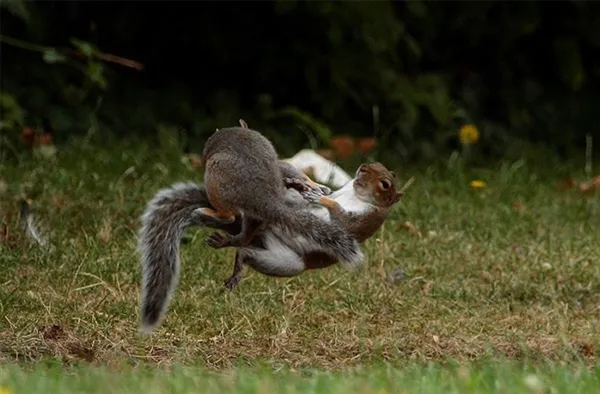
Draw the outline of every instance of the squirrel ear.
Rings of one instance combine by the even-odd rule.
[[[249,128],[247,124],[243,119],[239,119],[240,126],[243,128],[247,129]]]
[[[366,170],[367,165],[364,163],[359,166],[359,167],[356,171],[356,175],[357,177],[359,173]]]

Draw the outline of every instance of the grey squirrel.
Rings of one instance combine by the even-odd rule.
[[[325,220],[338,222],[348,233],[361,243],[372,236],[380,227],[386,219],[392,207],[405,193],[396,189],[395,174],[384,167],[380,162],[362,164],[356,172],[355,178],[329,196],[306,190],[299,193],[303,196],[295,199],[297,208],[310,213]],[[247,265],[259,272],[268,276],[285,277],[297,276],[306,270],[324,268],[337,263],[336,257],[302,237],[291,237],[285,234],[275,225],[257,234],[253,243],[248,247],[238,248],[235,259],[233,273],[224,283],[230,291],[239,283],[243,267]],[[215,232],[211,237],[218,243],[222,235]],[[288,200],[292,200],[295,190],[291,188],[288,192]],[[312,201],[320,205],[306,205]]]
[[[218,130],[209,137],[205,144],[202,156],[203,165],[205,169],[204,182],[208,199],[212,206],[194,210],[196,216],[231,224],[241,213],[242,231],[234,236],[229,234],[216,237],[209,237],[206,242],[215,249],[227,247],[242,247],[249,246],[257,233],[272,225],[276,226],[289,237],[300,236],[332,255],[343,264],[352,267],[361,265],[364,257],[358,242],[348,234],[336,223],[323,221],[308,212],[295,210],[284,203],[286,191],[277,153],[271,142],[261,134],[242,123],[242,127],[231,127]]]
[[[183,232],[190,226],[206,226],[226,231],[229,236],[221,236],[215,243],[215,237],[208,238],[206,243],[216,248],[231,246],[247,246],[254,242],[255,235],[267,226],[276,225],[290,238],[299,236],[308,240],[317,248],[351,266],[361,265],[364,256],[357,241],[336,223],[324,221],[305,211],[294,211],[294,201],[287,198],[286,187],[305,191],[312,190],[313,195],[321,195],[329,189],[314,182],[289,164],[279,160],[271,142],[259,133],[250,129],[242,122],[242,127],[219,129],[207,140],[202,158],[205,166],[205,184],[179,183],[158,192],[148,204],[141,218],[142,225],[138,233],[138,248],[141,255],[142,279],[141,310],[143,331],[150,331],[158,324],[165,313],[173,291],[177,284],[180,268],[179,245]]]

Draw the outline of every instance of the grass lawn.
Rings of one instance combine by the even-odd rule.
[[[43,394],[50,393],[174,393],[267,393],[330,394],[362,393],[369,394],[400,393],[520,393],[595,393],[600,385],[600,367],[591,370],[547,366],[543,368],[529,366],[525,367],[508,364],[486,364],[476,366],[411,365],[400,368],[382,365],[374,366],[356,371],[339,373],[306,371],[302,374],[288,371],[271,371],[266,368],[240,368],[221,373],[209,372],[202,368],[176,367],[169,371],[159,370],[143,370],[128,368],[117,373],[108,371],[104,368],[92,368],[70,369],[67,373],[61,366],[38,368],[33,372],[24,372],[18,369],[0,369],[0,384],[4,384],[4,390],[13,393]]]
[[[0,162],[0,363],[0,384],[20,392],[90,392],[111,389],[121,392],[224,392],[236,388],[241,392],[441,392],[551,392],[588,392],[599,384],[600,369],[594,369],[599,342],[600,292],[600,193],[584,195],[575,188],[563,190],[558,185],[570,176],[584,180],[583,167],[538,160],[496,164],[486,169],[434,168],[399,169],[400,183],[413,176],[415,181],[382,230],[364,245],[368,258],[365,268],[354,272],[336,267],[290,279],[272,279],[250,271],[232,294],[225,291],[222,283],[232,270],[234,250],[211,251],[202,243],[209,230],[189,231],[189,242],[182,246],[182,278],[164,322],[150,337],[138,333],[139,266],[135,247],[139,216],[149,198],[160,188],[178,180],[201,179],[197,171],[185,166],[174,151],[158,155],[142,145],[125,145],[111,150],[81,146],[59,154],[56,160],[25,161],[18,166]],[[20,229],[18,214],[20,196],[30,197],[49,234],[50,249],[31,244]],[[473,189],[468,184],[475,179],[485,180],[487,188]],[[393,283],[389,273],[403,271]]]

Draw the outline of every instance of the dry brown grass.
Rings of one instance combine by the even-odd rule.
[[[208,231],[189,232],[194,237],[182,248],[183,274],[166,320],[152,336],[141,336],[138,331],[139,272],[135,241],[139,213],[152,194],[173,181],[200,177],[176,162],[168,174],[141,151],[116,156],[102,150],[94,154],[66,155],[53,167],[42,163],[25,169],[5,168],[3,177],[8,186],[1,199],[0,260],[0,360],[34,361],[44,357],[109,365],[150,363],[165,367],[175,362],[202,364],[219,369],[236,364],[266,361],[273,365],[335,369],[388,360],[393,362],[459,359],[478,360],[490,357],[546,359],[594,362],[597,354],[600,276],[599,257],[600,222],[598,196],[555,190],[560,177],[537,175],[526,166],[516,170],[504,167],[489,172],[409,171],[417,179],[382,231],[367,243],[368,263],[365,269],[350,273],[339,266],[291,279],[272,279],[250,272],[233,293],[227,293],[221,285],[233,266],[233,250],[214,252],[201,242]],[[41,190],[34,204],[52,232],[52,250],[46,250],[30,244],[19,229],[16,199],[24,188]],[[470,190],[467,183],[476,176],[485,179],[490,189]],[[407,275],[393,283],[387,276],[399,266]]]

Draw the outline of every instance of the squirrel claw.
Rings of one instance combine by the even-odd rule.
[[[241,279],[242,278],[238,275],[234,275],[224,281],[224,286],[231,292],[239,283]]]
[[[321,197],[321,195],[312,190],[307,191],[301,192],[301,194],[304,199],[305,200],[311,203],[318,203]]]
[[[301,193],[314,193],[318,195],[327,195],[331,194],[331,189],[324,185],[311,181],[295,178],[285,177],[284,182],[286,188],[291,188],[296,190]]]
[[[227,246],[227,242],[229,241],[229,238],[217,232],[213,233],[212,233],[209,237],[205,239],[205,243],[209,246],[216,249],[219,249]]]
[[[322,185],[319,184],[318,188],[323,195],[330,195],[332,192],[330,188],[326,186]]]
[[[299,179],[295,178],[286,178],[288,177],[284,178],[284,183],[286,187],[287,188],[291,188],[296,190],[300,192],[304,192],[305,191],[310,190],[309,186],[303,181]]]

